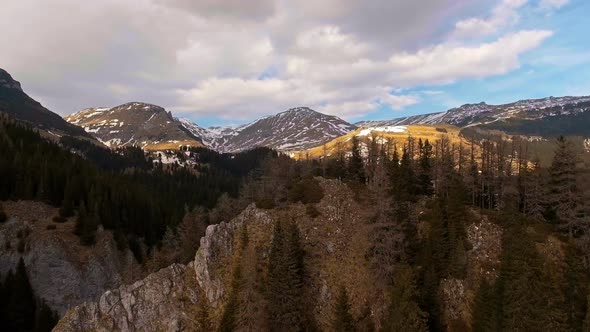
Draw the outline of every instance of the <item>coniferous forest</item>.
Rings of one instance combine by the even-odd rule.
[[[230,220],[251,203],[262,209],[278,210],[291,204],[304,203],[310,219],[319,215],[315,205],[325,197],[318,178],[336,179],[351,188],[357,201],[371,212],[371,250],[363,254],[375,279],[389,290],[385,296],[388,302],[380,321],[375,322],[369,309],[360,315],[352,312],[349,291],[341,284],[332,299],[333,316],[328,319],[334,331],[465,331],[586,331],[590,325],[588,306],[590,278],[590,203],[590,169],[577,158],[567,138],[555,138],[555,155],[550,167],[542,167],[527,151],[526,141],[475,140],[467,147],[444,138],[433,142],[409,137],[403,144],[378,144],[374,136],[363,153],[362,143],[354,136],[351,149],[318,159],[295,160],[264,148],[227,156],[202,148],[193,148],[183,154],[197,161],[193,167],[164,166],[134,147],[112,152],[74,141],[49,142],[30,128],[5,119],[0,128],[0,200],[38,200],[60,208],[56,222],[75,222],[75,232],[84,246],[93,246],[98,227],[113,231],[120,250],[131,249],[138,262],[153,269],[191,260],[207,225]],[[229,294],[217,324],[212,321],[206,302],[202,306],[197,324],[201,330],[235,331],[239,330],[310,331],[322,329],[310,311],[310,294],[305,283],[310,252],[303,249],[301,231],[296,223],[287,218],[275,223],[265,268],[253,266],[257,252],[245,228],[240,236],[237,255],[232,262]],[[468,226],[481,217],[502,228],[500,262],[496,278],[478,277],[469,318],[444,316],[441,286],[451,280],[471,280],[467,266],[472,245],[468,240]],[[57,317],[31,290],[23,262],[2,282],[2,324],[15,331],[43,331],[54,325]],[[552,262],[541,246],[549,236],[560,240],[559,261]],[[0,210],[0,222],[6,219]]]

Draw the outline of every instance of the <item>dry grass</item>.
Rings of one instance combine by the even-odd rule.
[[[324,145],[305,150],[291,153],[295,159],[314,158],[336,155],[339,150],[344,151],[350,151],[351,147],[351,140],[353,136],[357,136],[362,143],[368,144],[374,136],[379,142],[394,144],[395,143],[400,149],[410,136],[416,139],[428,140],[432,142],[439,140],[444,137],[448,138],[452,144],[457,144],[461,143],[468,145],[468,141],[460,135],[460,128],[449,125],[438,125],[434,126],[422,125],[409,125],[406,132],[400,133],[384,132],[374,131],[370,134],[365,136],[358,136],[363,129],[358,129],[345,135],[338,137]]]

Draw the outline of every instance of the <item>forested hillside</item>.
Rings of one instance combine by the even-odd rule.
[[[202,150],[208,167],[199,167],[198,171],[194,169],[176,168],[172,169],[161,164],[154,164],[139,148],[126,148],[113,152],[73,138],[63,138],[60,146],[44,139],[32,129],[5,118],[0,124],[0,200],[39,200],[62,208],[55,222],[62,222],[75,215],[76,228],[82,242],[90,246],[94,241],[94,233],[99,225],[114,231],[122,247],[140,242],[146,245],[149,250],[161,240],[167,227],[175,228],[187,212],[197,207],[212,208],[223,193],[236,197],[243,176],[260,163],[262,159],[273,156],[270,150],[262,149],[249,152],[232,159],[225,157],[216,157],[216,153]],[[137,251],[137,256],[141,261],[141,254]]]
[[[297,161],[284,157],[266,160],[248,176],[236,198],[223,196],[211,211],[195,211],[187,216],[194,219],[206,217],[212,223],[193,261],[190,250],[191,223],[183,223],[178,232],[168,232],[148,264],[164,267],[171,263],[191,263],[173,282],[193,290],[185,299],[163,298],[160,309],[169,313],[159,318],[141,294],[151,289],[136,290],[137,318],[129,324],[174,324],[201,331],[284,330],[385,331],[513,331],[517,330],[582,331],[587,328],[589,271],[588,202],[590,173],[588,166],[578,160],[570,142],[562,137],[554,142],[555,157],[549,167],[542,167],[528,154],[527,141],[512,142],[480,140],[469,146],[442,138],[432,142],[409,138],[402,144],[370,144],[364,152],[357,137],[353,135],[350,150],[326,159]],[[58,331],[77,331],[82,326],[98,328],[118,318],[91,304],[74,310],[58,326]],[[179,267],[172,266],[150,276],[149,285]],[[92,313],[90,317],[80,316],[80,310]]]

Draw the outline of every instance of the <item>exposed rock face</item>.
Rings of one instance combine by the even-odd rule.
[[[175,264],[150,275],[146,278],[131,285],[124,286],[108,292],[101,296],[98,302],[89,302],[70,310],[54,329],[54,331],[126,331],[184,331],[193,324],[191,322],[196,318],[190,314],[196,311],[198,300],[198,288],[196,284],[195,276],[190,266]]]
[[[305,205],[295,204],[285,209],[263,210],[250,205],[238,216],[231,221],[209,226],[193,261],[186,266],[174,265],[151,275],[141,281],[129,286],[123,286],[104,294],[99,301],[86,303],[70,310],[59,323],[54,331],[172,331],[193,329],[198,315],[199,300],[205,297],[209,303],[214,326],[218,320],[229,294],[233,262],[238,252],[240,234],[247,227],[249,243],[255,248],[259,266],[266,266],[275,222],[289,218],[297,223],[301,231],[301,238],[306,254],[307,275],[306,286],[309,295],[309,306],[321,329],[329,329],[331,320],[333,296],[340,285],[345,285],[349,291],[354,315],[358,316],[365,304],[370,303],[372,311],[377,317],[384,307],[383,289],[375,289],[375,284],[367,264],[363,264],[368,247],[366,235],[369,227],[358,213],[359,208],[347,186],[335,180],[319,180],[325,192],[324,199],[316,205],[322,215],[316,218],[307,217]]]
[[[87,301],[96,299],[108,289],[116,287],[126,280],[123,271],[135,271],[139,274],[138,268],[130,252],[126,255],[119,252],[109,232],[100,232],[97,237],[97,244],[91,248],[80,246],[78,237],[73,234],[73,220],[63,224],[55,224],[49,219],[58,212],[54,209],[40,202],[7,202],[3,204],[9,217],[9,222],[0,225],[0,277],[4,277],[9,271],[14,269],[22,256],[25,264],[31,285],[36,295],[44,299],[50,307],[62,315],[70,308]],[[54,225],[56,229],[46,229],[47,225]]]
[[[104,293],[97,302],[87,302],[69,311],[58,324],[54,331],[179,331],[190,330],[195,324],[199,301],[199,294],[203,291],[213,309],[220,307],[225,296],[227,271],[223,269],[224,263],[234,255],[234,239],[247,221],[261,225],[270,225],[272,220],[267,213],[251,205],[232,221],[208,226],[205,236],[201,240],[201,245],[195,257],[195,261],[185,265],[175,264],[150,275],[143,280]]]
[[[220,263],[225,261],[234,255],[234,237],[242,228],[247,221],[251,220],[259,224],[265,225],[272,229],[272,219],[269,214],[262,210],[258,209],[253,204],[248,207],[237,217],[229,223],[221,222],[220,224],[207,226],[206,234],[201,240],[199,249],[196,254],[194,264],[194,269],[198,283],[205,293],[212,307],[218,307],[221,303],[225,294],[224,277],[219,271]]]

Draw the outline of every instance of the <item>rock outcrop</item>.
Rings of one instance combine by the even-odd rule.
[[[139,266],[135,263],[131,253],[123,254],[117,249],[110,232],[101,231],[97,235],[97,243],[92,247],[80,246],[78,237],[73,234],[74,223],[72,219],[65,223],[53,223],[50,218],[58,213],[56,209],[39,202],[19,201],[3,203],[9,218],[8,222],[0,225],[0,278],[4,277],[17,266],[19,259],[23,258],[31,285],[36,296],[44,299],[50,307],[62,315],[70,308],[87,301],[96,299],[107,290],[118,286],[124,282],[132,279],[131,272],[135,272],[139,278]]]
[[[85,303],[68,312],[53,330],[62,332],[87,331],[184,331],[189,329],[195,319],[194,312],[196,312],[198,300],[198,289],[195,277],[190,266],[175,264],[150,275],[141,281],[109,291],[102,295],[98,301]]]
[[[199,249],[196,254],[194,262],[194,271],[199,285],[204,291],[211,306],[215,308],[219,306],[225,294],[224,278],[223,271],[220,271],[224,262],[231,258],[234,254],[234,238],[249,220],[254,224],[266,226],[268,230],[272,230],[272,224],[273,220],[267,212],[256,208],[254,203],[246,208],[243,212],[230,222],[222,222],[216,225],[209,225],[206,231],[206,234],[201,240]]]
[[[352,311],[357,317],[369,302],[372,314],[368,319],[377,320],[384,307],[383,289],[376,289],[369,267],[364,261],[368,249],[367,232],[371,229],[359,214],[360,207],[347,186],[335,180],[319,180],[325,192],[324,198],[316,206],[321,215],[315,218],[309,217],[303,204],[293,204],[284,209],[263,210],[251,205],[231,221],[209,226],[193,261],[186,265],[173,265],[129,286],[122,286],[101,296],[98,301],[86,303],[70,310],[59,323],[54,331],[164,331],[195,330],[202,302],[206,301],[214,327],[218,322],[229,295],[232,273],[232,265],[239,253],[241,232],[246,228],[250,245],[256,249],[255,260],[258,267],[264,269],[267,264],[275,221],[293,219],[300,227],[302,244],[306,253],[306,290],[309,294],[309,308],[321,329],[329,329],[334,295],[340,285],[345,285],[350,292]]]
[[[232,221],[209,226],[193,261],[187,265],[175,264],[150,275],[144,279],[106,292],[95,302],[88,302],[72,309],[61,320],[54,331],[70,332],[79,331],[185,331],[194,328],[200,298],[206,298],[213,309],[219,309],[226,295],[226,287],[227,272],[223,269],[224,263],[234,255],[234,239],[247,222],[268,226],[272,226],[272,220],[266,212],[251,205]],[[206,296],[200,297],[201,291]]]

